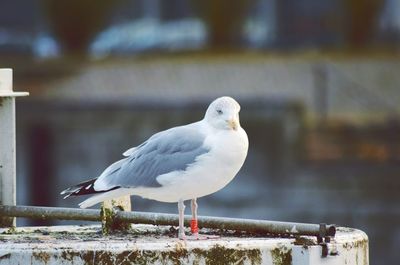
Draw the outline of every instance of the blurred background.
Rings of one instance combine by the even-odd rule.
[[[17,100],[17,152],[18,204],[75,207],[81,199],[62,200],[59,192],[65,188],[86,179],[98,176],[106,166],[120,158],[123,151],[140,143],[159,130],[201,119],[209,103],[218,96],[229,95],[236,98],[242,105],[241,122],[249,135],[250,147],[246,163],[234,181],[221,191],[199,200],[201,215],[208,215],[319,223],[324,222],[359,228],[369,234],[371,264],[395,264],[399,261],[400,226],[400,0],[218,0],[106,0],[102,1],[2,0],[0,4],[0,67],[14,68],[14,90],[30,91],[30,96]],[[177,206],[133,197],[133,210],[177,213]],[[18,225],[64,224],[69,222],[47,222],[19,219]]]

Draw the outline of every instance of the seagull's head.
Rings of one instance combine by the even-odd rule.
[[[240,106],[238,102],[232,98],[227,96],[218,98],[211,103],[208,108],[205,115],[205,121],[213,127],[217,129],[233,130],[237,130],[240,126],[239,117]]]

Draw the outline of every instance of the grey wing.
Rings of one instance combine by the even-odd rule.
[[[161,185],[157,181],[157,177],[163,174],[175,171],[185,170],[190,164],[194,163],[197,157],[210,151],[203,146],[205,136],[193,128],[187,126],[183,126],[170,129],[157,134],[152,137],[141,145],[137,147],[131,155],[113,164],[105,170],[95,183],[96,189],[101,188],[101,190],[109,189],[115,187],[160,187]]]

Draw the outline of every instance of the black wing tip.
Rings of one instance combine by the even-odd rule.
[[[63,195],[67,195],[63,197],[65,199],[71,196],[77,196],[90,194],[97,193],[99,192],[94,189],[94,182],[98,179],[96,178],[89,180],[78,184],[62,191],[60,194]]]
[[[75,186],[69,188],[65,190],[60,193],[62,195],[67,195],[63,197],[65,199],[71,196],[76,196],[87,195],[106,192],[120,188],[120,186],[117,186],[107,190],[104,190],[98,191],[94,189],[94,184],[97,179],[98,178],[95,178],[81,183]]]

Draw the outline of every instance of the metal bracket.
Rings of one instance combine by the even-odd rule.
[[[320,223],[319,226],[319,235],[317,236],[317,240],[318,244],[322,247],[322,251],[321,255],[323,258],[328,256],[328,247],[327,243],[330,243],[331,241],[331,236],[335,236],[333,235],[337,232],[335,231],[337,230],[331,231],[327,229],[327,224],[325,223]]]
[[[0,141],[0,205],[16,205],[16,158],[15,156],[16,150],[15,137],[16,139],[15,120],[15,97],[26,96],[30,93],[24,92],[14,92],[13,90],[12,69],[0,68],[0,130],[1,134]],[[0,214],[0,227],[12,227],[16,225],[15,218],[11,217],[5,217]]]

